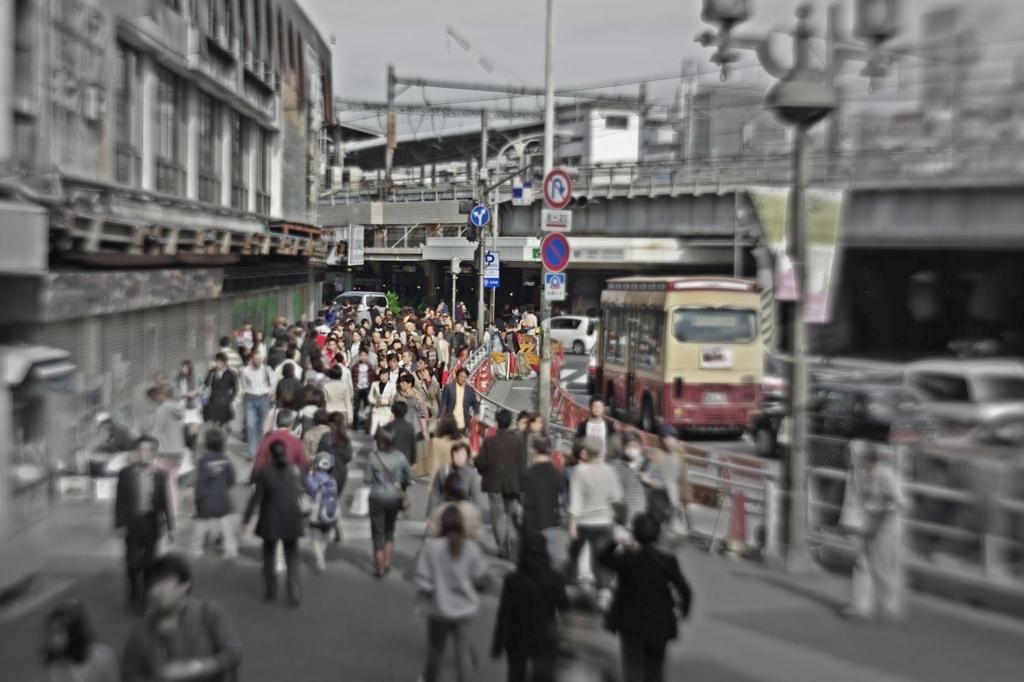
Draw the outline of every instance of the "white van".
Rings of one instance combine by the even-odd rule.
[[[376,307],[382,310],[387,310],[388,306],[387,298],[385,292],[351,291],[340,294],[333,299],[334,306],[340,307],[347,304],[358,310],[360,304],[366,305],[366,310]]]

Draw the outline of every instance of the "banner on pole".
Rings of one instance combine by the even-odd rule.
[[[805,310],[805,322],[824,325],[830,321],[834,297],[831,292],[837,290],[838,282],[835,275],[839,235],[842,223],[842,212],[845,195],[844,190],[808,189],[805,198],[807,239],[806,250],[807,298]],[[779,301],[794,301],[797,297],[796,283],[787,245],[790,188],[749,187],[747,191],[758,217],[768,247],[775,259],[775,299]]]

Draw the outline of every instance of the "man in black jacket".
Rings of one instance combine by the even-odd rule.
[[[513,530],[511,526],[511,519],[516,510],[521,489],[521,479],[526,467],[525,441],[518,435],[508,430],[514,417],[510,411],[503,409],[498,411],[496,419],[498,429],[496,434],[484,440],[474,464],[483,476],[482,490],[488,494],[491,519],[499,557],[507,559],[512,556]]]
[[[612,606],[606,617],[606,627],[620,635],[625,682],[662,682],[664,678],[664,661],[667,643],[678,636],[677,618],[688,616],[691,602],[691,590],[674,555],[656,549],[655,544],[660,533],[660,522],[651,514],[640,514],[633,521],[633,534],[639,544],[637,548],[624,547],[625,538],[618,544],[611,543],[597,556],[600,563],[617,573],[619,587]]]
[[[389,425],[395,432],[398,450],[405,455],[411,467],[415,465],[417,437],[415,427],[406,419],[409,405],[405,402],[395,402],[392,406],[393,421]]]
[[[522,533],[538,533],[545,538],[547,552],[553,568],[560,571],[565,565],[564,549],[565,545],[560,520],[560,502],[562,487],[562,477],[559,470],[552,464],[550,442],[546,437],[538,436],[532,440],[531,449],[534,463],[523,473],[521,485],[521,501],[523,506],[522,523]]]
[[[173,541],[174,520],[170,509],[166,474],[153,466],[160,444],[154,436],[144,435],[134,444],[137,454],[135,462],[120,471],[117,485],[115,503],[115,528],[124,529],[126,548],[126,565],[129,588],[129,607],[142,609],[148,588],[148,571],[156,557],[157,545],[165,524],[169,538]]]

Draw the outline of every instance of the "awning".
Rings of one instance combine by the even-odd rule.
[[[7,386],[20,386],[31,378],[39,381],[48,389],[54,391],[68,391],[72,386],[77,368],[70,360],[71,354],[65,350],[44,346],[0,346],[0,360],[5,368],[3,376]]]

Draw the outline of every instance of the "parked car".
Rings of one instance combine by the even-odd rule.
[[[564,347],[579,355],[586,354],[595,347],[597,340],[597,333],[598,319],[581,316],[558,316],[550,319],[550,328],[551,338],[562,343]]]
[[[983,424],[964,434],[937,439],[932,445],[931,449],[954,454],[974,455],[998,459],[1012,459],[1024,456],[1024,414],[1011,414],[999,417]]]
[[[897,385],[822,383],[810,387],[807,411],[807,428],[809,434],[847,440],[862,439],[876,442],[931,437],[941,433],[942,422],[927,410],[923,396],[911,389]],[[781,422],[787,415],[785,406],[777,403],[749,415],[747,430],[755,445],[755,451],[760,457],[778,457],[778,432]]]
[[[353,291],[349,291],[341,294],[335,297],[333,302],[337,306],[348,304],[357,309],[360,304],[366,305],[367,311],[374,307],[384,310],[388,308],[387,295],[383,292]]]
[[[951,427],[965,431],[1003,416],[1014,414],[1024,414],[1024,364],[1016,360],[974,359],[939,359],[910,363],[903,368],[904,383],[922,394],[929,410],[942,419]]]
[[[596,346],[591,349],[589,357],[587,375],[587,390],[588,394],[593,395],[595,391],[598,362],[597,364],[597,351]]]

